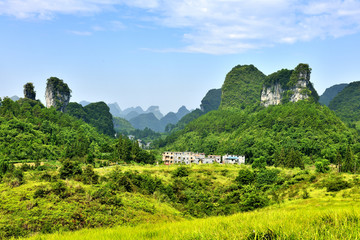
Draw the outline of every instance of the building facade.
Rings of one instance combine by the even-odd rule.
[[[245,156],[229,155],[228,154],[223,156],[219,155],[210,155],[206,156],[204,153],[182,152],[164,152],[162,155],[162,161],[163,161],[165,165],[180,164],[210,164],[214,163],[225,164],[245,164]]]

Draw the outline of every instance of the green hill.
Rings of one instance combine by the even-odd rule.
[[[353,82],[348,85],[340,92],[333,99],[329,104],[329,108],[335,111],[335,114],[341,118],[345,122],[354,126],[358,129],[360,129],[360,82]]]
[[[210,89],[202,100],[200,106],[201,110],[205,113],[210,112],[208,111],[216,110],[219,108],[221,101],[221,89]]]
[[[127,132],[128,134],[131,131],[135,130],[135,129],[131,124],[130,122],[123,118],[117,117],[113,117],[114,128],[117,133]]]
[[[110,146],[111,142],[107,137],[101,135],[92,127],[84,122],[64,113],[56,111],[55,108],[46,108],[40,103],[36,101],[28,99],[21,99],[15,103],[10,98],[5,98],[2,102],[0,109],[0,159],[15,161],[24,160],[31,160],[71,158],[76,156],[81,157],[87,154],[91,151],[97,151],[99,155],[109,152],[101,147]]]
[[[150,163],[154,161],[154,157],[147,152],[139,148],[138,143],[125,138],[114,139],[100,133],[92,126],[82,120],[56,110],[54,107],[49,108],[45,108],[40,102],[29,99],[21,99],[15,103],[10,98],[5,98],[0,105],[0,167],[5,162],[22,162],[27,161],[34,162],[54,160],[61,160],[69,158],[79,161],[85,161],[85,157],[90,157],[105,160],[131,162],[129,161]],[[85,109],[87,114],[92,113]],[[93,107],[98,105],[89,106],[92,104],[87,106]]]
[[[336,157],[338,153],[344,158],[346,154],[346,146],[354,144],[357,136],[341,122],[332,111],[325,107],[316,104],[300,101],[300,102],[268,107],[252,113],[236,110],[222,110],[210,112],[189,123],[184,129],[168,137],[168,144],[166,149],[170,149],[178,151],[186,151],[203,152],[207,154],[224,154],[228,153],[240,155],[245,155],[248,163],[257,158],[264,157],[268,164],[277,164],[282,165],[284,155],[290,158],[291,154],[297,155],[305,162],[313,163],[311,162],[318,158],[325,158],[334,163],[337,161]]]
[[[160,122],[158,118],[152,113],[143,113],[145,114],[141,114],[129,120],[129,121],[134,128],[142,130],[146,128],[146,127],[158,132],[164,131],[163,127],[162,127]]]
[[[222,87],[221,103],[219,109],[223,110],[232,109],[230,108],[242,109],[260,102],[260,95],[264,81],[266,76],[253,65],[238,65],[231,70],[226,76],[224,83]]]
[[[115,133],[112,115],[111,115],[109,107],[103,102],[97,102],[95,103],[90,103],[84,107],[77,103],[70,103],[66,108],[65,112],[72,116],[79,118],[95,127],[99,132],[113,137]]]
[[[326,89],[322,95],[320,97],[319,102],[324,105],[329,106],[330,103],[333,98],[337,96],[337,94],[343,90],[349,84],[338,84]]]

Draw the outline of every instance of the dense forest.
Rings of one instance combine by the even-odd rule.
[[[128,139],[116,139],[99,133],[96,128],[79,119],[62,112],[58,111],[54,108],[45,108],[40,102],[25,98],[19,100],[15,102],[8,98],[4,98],[1,102],[0,111],[0,161],[17,161],[28,160],[32,161],[49,160],[57,160],[67,158],[82,158],[91,155],[99,159],[117,161],[129,161],[141,162],[144,158],[150,158],[145,161],[153,161],[155,157],[139,147],[137,142],[133,142]],[[125,155],[119,155],[117,151],[125,151],[130,153]]]
[[[360,131],[360,82],[353,82],[348,85],[341,91],[331,100],[329,104],[329,108],[333,110],[337,116],[339,116],[344,122],[349,124],[353,127],[356,127]]]

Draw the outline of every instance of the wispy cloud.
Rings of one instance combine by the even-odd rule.
[[[92,34],[92,32],[88,31],[69,31],[70,33],[75,35],[82,36],[91,36]]]
[[[125,5],[131,8],[144,10],[151,13],[154,17],[142,21],[152,21],[160,25],[171,28],[179,28],[184,32],[183,39],[186,45],[182,51],[216,54],[238,53],[251,49],[261,48],[278,44],[291,44],[301,41],[310,41],[314,39],[336,38],[360,32],[360,0],[354,0],[250,0],[180,0],[176,1],[170,0],[54,0],[50,1],[44,0],[0,0],[0,14],[12,15],[21,18],[35,17],[43,19],[48,19],[59,13],[66,14],[74,14],[78,13],[95,14],[116,9]],[[123,23],[114,23],[114,28],[124,28]]]

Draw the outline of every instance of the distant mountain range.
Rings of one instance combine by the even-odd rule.
[[[165,116],[160,112],[159,106],[150,106],[147,110],[143,110],[141,106],[132,107],[122,110],[117,102],[107,104],[113,117],[125,119],[121,120],[117,119],[115,123],[117,129],[128,129],[130,124],[136,129],[142,129],[149,128],[157,132],[164,132],[167,125],[170,124],[176,124],[179,120],[190,112],[185,106],[180,107],[176,113],[172,112],[167,113]],[[80,104],[85,106],[91,103],[87,101],[81,101]]]

